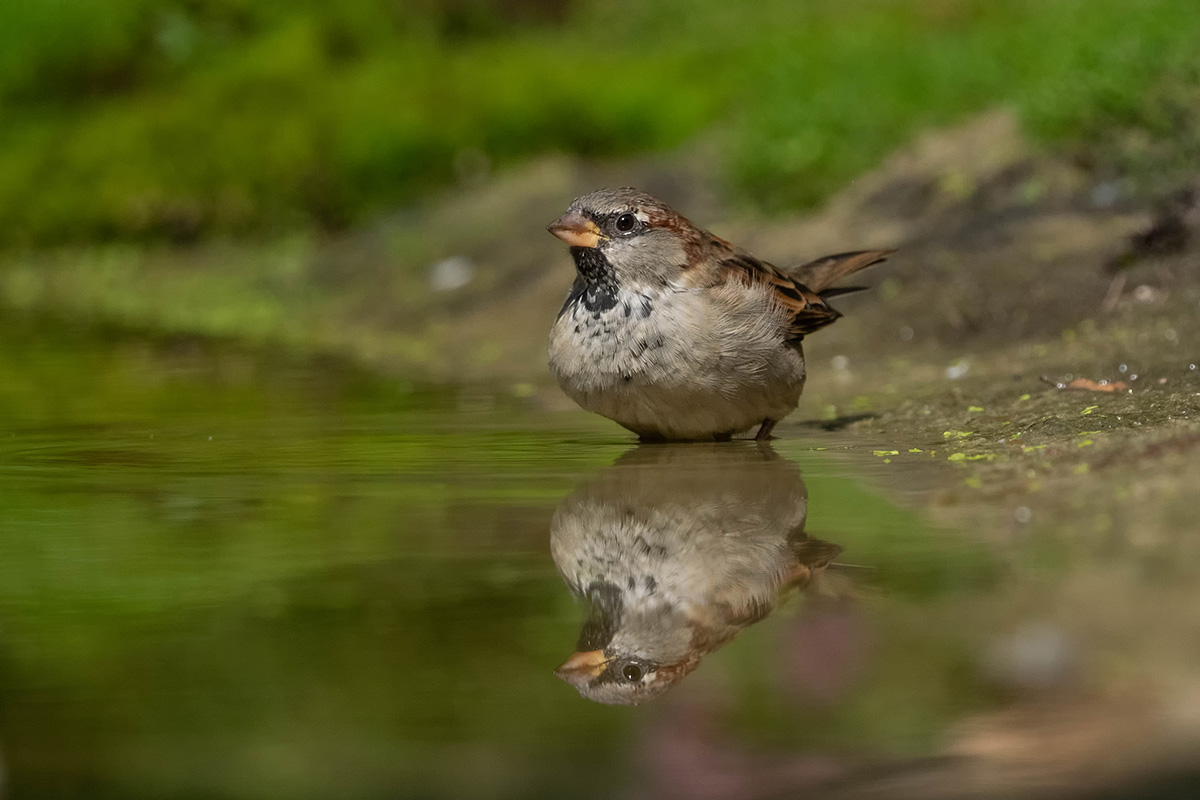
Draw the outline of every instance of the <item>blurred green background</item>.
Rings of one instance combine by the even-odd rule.
[[[1015,107],[1030,133],[1101,170],[1149,174],[1196,164],[1200,151],[1200,59],[1194,57],[1200,22],[1193,0],[806,0],[771,0],[744,6],[712,0],[407,0],[257,2],[240,0],[7,0],[0,12],[0,246],[19,247],[114,239],[169,239],[343,229],[501,165],[546,152],[602,156],[657,151],[703,137],[718,155],[713,165],[729,195],[749,209],[771,211],[813,204],[926,127],[999,105]]]

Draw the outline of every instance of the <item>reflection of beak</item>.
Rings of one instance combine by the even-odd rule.
[[[589,679],[598,676],[604,669],[607,662],[602,649],[583,652],[576,652],[555,671],[555,675],[561,679],[577,686],[587,683]]]
[[[561,240],[573,247],[595,247],[601,237],[599,229],[595,223],[578,212],[568,212],[547,226],[547,230]]]

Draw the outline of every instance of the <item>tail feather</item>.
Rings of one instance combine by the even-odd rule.
[[[863,287],[848,287],[843,290],[832,289],[833,285],[842,279],[856,272],[883,261],[896,251],[891,249],[849,252],[827,256],[802,265],[789,271],[789,276],[824,298],[855,291]]]
[[[802,588],[812,577],[825,569],[844,550],[841,546],[820,540],[805,538],[806,539],[788,541],[794,559],[785,578],[785,585],[794,585]]]
[[[827,300],[834,297],[865,291],[869,288],[865,286],[849,286],[845,287],[836,287],[825,289],[818,293],[820,297]]]
[[[798,562],[812,569],[822,568],[830,564],[845,549],[841,546],[827,541],[809,538],[789,542],[789,546]]]

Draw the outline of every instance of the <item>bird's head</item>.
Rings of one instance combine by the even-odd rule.
[[[612,584],[597,584],[590,588],[585,599],[588,611],[574,654],[555,671],[556,675],[576,688],[584,698],[606,704],[629,705],[643,702],[663,693],[695,668],[703,654],[696,647],[693,627],[682,610],[665,603],[631,602]]]
[[[632,289],[677,286],[684,274],[702,261],[707,239],[705,233],[657,198],[633,188],[599,190],[575,199],[564,214],[548,226],[548,231],[569,245],[580,275],[586,282],[609,281]]]

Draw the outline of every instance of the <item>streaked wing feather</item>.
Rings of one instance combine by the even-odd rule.
[[[792,317],[788,330],[788,341],[799,342],[806,335],[830,324],[842,315],[827,305],[823,298],[808,287],[781,272],[772,265],[742,251],[734,250],[720,262],[723,278],[739,280],[747,284],[767,285],[773,292],[775,299]]]

